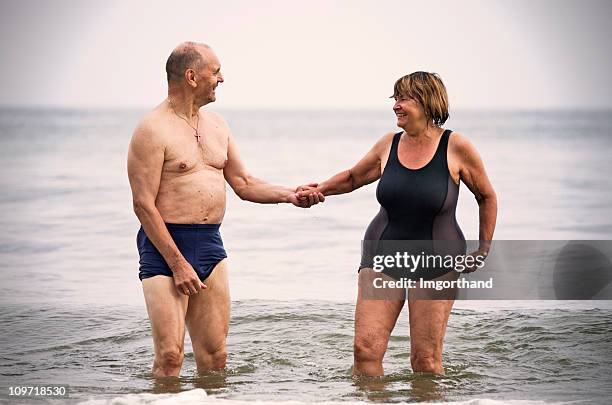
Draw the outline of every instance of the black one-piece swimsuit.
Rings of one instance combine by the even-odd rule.
[[[417,169],[410,169],[401,164],[398,155],[398,147],[402,132],[395,134],[392,143],[388,160],[377,187],[376,195],[381,207],[379,212],[369,224],[364,237],[364,243],[375,241],[423,241],[415,243],[404,244],[420,251],[412,253],[442,253],[437,249],[435,241],[457,241],[457,243],[437,243],[443,246],[444,254],[465,254],[465,238],[456,220],[455,214],[459,190],[459,185],[455,184],[449,172],[447,158],[448,141],[452,131],[444,130],[433,158],[424,167]],[[447,267],[437,269],[421,269],[413,273],[384,271],[395,279],[402,277],[430,279],[438,277],[448,272]],[[360,268],[372,267],[372,249],[364,249]]]

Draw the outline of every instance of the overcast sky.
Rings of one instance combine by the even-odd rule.
[[[0,0],[0,45],[2,54],[0,104],[77,106],[146,107],[159,103],[166,95],[164,62],[175,45],[187,39],[209,43],[219,56],[226,81],[217,91],[218,107],[351,108],[388,108],[394,80],[417,69],[440,73],[447,86],[453,108],[612,108],[612,1],[524,0],[494,1],[200,1],[78,1]]]

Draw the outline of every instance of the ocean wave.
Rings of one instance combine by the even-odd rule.
[[[180,405],[203,404],[236,405],[263,405],[267,404],[282,405],[299,405],[306,404],[327,405],[354,405],[371,404],[367,401],[326,401],[316,402],[259,400],[255,401],[221,398],[207,395],[205,390],[201,389],[194,389],[175,394],[152,394],[148,393],[134,394],[130,394],[107,399],[90,399],[79,403],[79,405]],[[505,405],[546,405],[569,404],[572,402],[551,402],[528,400],[517,400],[477,398],[463,401],[443,402],[420,402],[421,405]],[[401,402],[397,404],[408,404],[405,402]]]

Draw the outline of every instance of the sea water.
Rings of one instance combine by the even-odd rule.
[[[351,379],[353,316],[360,242],[367,225],[378,210],[374,183],[347,195],[329,197],[324,203],[306,210],[286,205],[262,205],[240,201],[228,187],[227,212],[221,231],[229,257],[230,285],[233,302],[227,371],[198,377],[188,336],[180,380],[156,381],[150,376],[153,353],[151,334],[140,286],[135,238],[139,223],[132,211],[131,195],[126,173],[126,154],[131,133],[143,111],[35,109],[0,109],[0,271],[2,275],[0,321],[0,398],[10,404],[7,386],[42,384],[69,384],[71,402],[113,400],[117,403],[176,403],[256,401],[289,402],[333,401],[503,403],[513,400],[557,402],[584,400],[605,404],[612,393],[612,306],[606,301],[457,301],[449,321],[443,359],[446,377],[430,377],[410,372],[410,344],[406,309],[400,317],[386,353],[384,379]],[[446,127],[466,135],[480,152],[500,202],[495,239],[609,239],[612,235],[612,113],[608,111],[461,111],[453,113]],[[230,124],[248,170],[258,178],[289,187],[324,180],[356,163],[383,134],[397,130],[392,111],[230,111],[221,111]],[[469,189],[462,184],[456,218],[468,239],[478,239],[478,207]]]

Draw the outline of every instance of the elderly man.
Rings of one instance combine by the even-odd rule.
[[[137,237],[142,285],[148,313],[151,322],[155,353],[153,376],[179,376],[183,358],[184,337],[186,325],[192,341],[198,372],[226,367],[226,337],[229,323],[230,303],[225,252],[219,232],[226,205],[225,180],[241,199],[259,203],[289,203],[305,208],[324,200],[323,195],[315,193],[307,198],[299,198],[295,190],[269,184],[250,175],[243,164],[227,123],[220,115],[211,111],[199,111],[201,107],[216,100],[215,90],[223,80],[219,60],[208,45],[190,42],[181,44],[172,52],[167,61],[168,97],[144,117],[135,130],[129,147],[128,158],[128,174],[133,196],[134,210],[142,225]]]

